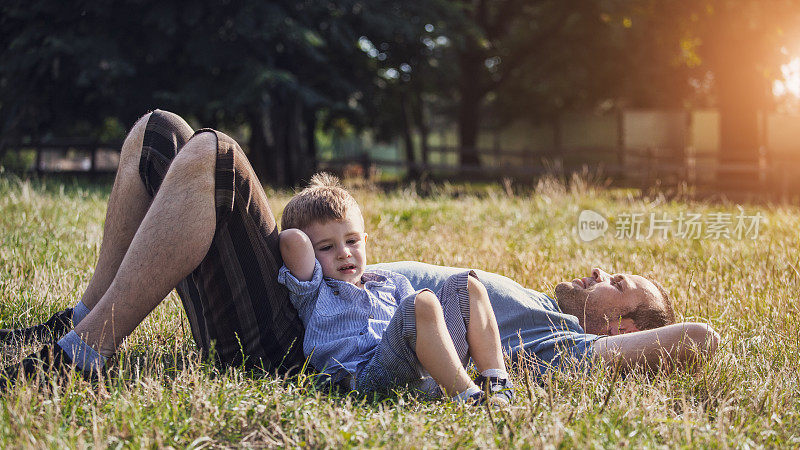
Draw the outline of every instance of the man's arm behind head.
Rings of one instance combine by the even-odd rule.
[[[678,368],[694,371],[703,366],[716,351],[719,343],[719,334],[710,325],[692,322],[684,322],[649,330],[600,338],[592,344],[593,353],[607,364],[618,367],[623,370],[642,368],[652,371],[671,371]]]

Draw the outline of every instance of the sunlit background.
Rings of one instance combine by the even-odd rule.
[[[793,57],[789,63],[781,66],[781,73],[782,79],[778,80],[775,80],[773,87],[773,94],[780,99],[784,99],[790,101],[800,98],[800,57]]]
[[[111,6],[3,2],[0,59],[0,166],[18,172],[112,172],[116,164],[116,146],[133,120],[152,108],[170,109],[190,118],[195,126],[218,127],[236,136],[251,155],[255,169],[265,183],[293,187],[321,168],[378,180],[518,180],[528,183],[547,173],[568,177],[570,172],[592,169],[624,186],[673,188],[689,185],[697,193],[759,193],[786,199],[800,193],[800,174],[793,171],[800,153],[800,28],[800,1],[708,0],[565,2],[557,0],[393,1],[206,2],[186,11],[181,2],[170,0],[156,3],[122,0]]]

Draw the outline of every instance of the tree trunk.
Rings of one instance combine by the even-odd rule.
[[[409,179],[419,179],[419,174],[416,165],[415,151],[411,127],[410,111],[408,95],[405,90],[401,90],[400,95],[400,102],[403,138],[406,157],[406,161],[408,166],[407,177]]]
[[[318,170],[317,159],[317,143],[316,139],[317,117],[317,112],[310,108],[304,108],[304,115],[306,147],[307,150],[305,164],[304,166],[309,175],[313,175]]]
[[[273,138],[275,159],[273,185],[284,187],[288,186],[286,174],[287,138],[287,118],[285,102],[281,92],[273,91],[270,96],[270,128]]]
[[[459,84],[460,98],[458,109],[458,121],[460,165],[480,166],[480,160],[477,145],[478,130],[480,121],[480,108],[485,92],[481,87],[477,78],[483,70],[481,57],[477,52],[467,49],[459,58],[461,80]]]
[[[760,144],[757,114],[760,104],[754,92],[759,88],[759,79],[763,78],[753,66],[743,65],[733,72],[720,71],[716,78],[718,86],[720,118],[720,151],[717,178],[719,188],[725,192],[740,191],[750,192],[759,189],[759,152]]]
[[[268,114],[264,105],[259,105],[252,108],[247,111],[247,118],[250,129],[250,136],[248,144],[249,150],[249,159],[254,171],[262,183],[275,183],[277,178],[275,159],[276,158],[274,144],[271,138],[268,125],[269,121]]]
[[[427,167],[429,163],[429,147],[428,143],[429,135],[429,129],[425,119],[424,110],[424,102],[421,93],[418,89],[414,94],[413,109],[413,116],[416,128],[417,128],[420,134],[421,160],[423,167]]]
[[[764,108],[768,94],[769,84],[758,68],[762,52],[760,37],[750,32],[731,16],[732,12],[727,11],[718,20],[713,29],[713,41],[709,43],[710,60],[714,74],[720,115],[720,143],[719,166],[717,172],[717,183],[720,190],[727,193],[742,194],[759,190],[759,153],[760,145],[758,121],[758,110]]]
[[[272,91],[271,121],[276,151],[276,168],[278,168],[275,179],[275,184],[284,187],[292,187],[297,186],[308,180],[313,173],[315,165],[315,152],[308,147],[309,140],[302,100],[297,93],[284,89]]]
[[[285,160],[286,186],[298,186],[302,181],[302,172],[300,165],[304,158],[304,153],[305,146],[302,140],[303,134],[300,128],[302,124],[301,117],[301,101],[296,93],[292,92],[286,97],[286,111],[287,115],[285,148],[286,150]]]
[[[462,166],[471,165],[480,166],[480,160],[477,145],[478,128],[480,119],[478,109],[480,104],[480,100],[474,93],[470,92],[464,95],[459,106],[458,120],[460,163]]]

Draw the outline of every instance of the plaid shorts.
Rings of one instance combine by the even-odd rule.
[[[302,352],[303,326],[296,309],[290,304],[287,288],[277,283],[277,274],[282,264],[278,242],[278,231],[264,191],[241,148],[232,138],[215,130],[203,129],[196,132],[214,132],[217,138],[217,152],[215,174],[216,231],[209,251],[197,268],[176,286],[191,327],[194,340],[205,355],[212,354],[221,365],[255,367],[282,372],[298,368],[305,360]],[[174,157],[195,133],[181,117],[169,112],[157,110],[149,116],[145,131],[139,169],[141,178],[150,195],[155,196]]]
[[[355,377],[355,390],[364,393],[370,393],[378,391],[387,391],[396,387],[408,385],[415,386],[421,381],[424,370],[416,355],[415,294],[402,300],[382,337],[381,341],[372,357]],[[466,271],[449,277],[436,295],[441,304],[447,329],[453,341],[461,363],[465,368],[469,360],[469,349],[466,336],[470,315],[470,307],[468,287],[468,276],[477,277],[473,271]],[[442,392],[425,392],[436,396]]]

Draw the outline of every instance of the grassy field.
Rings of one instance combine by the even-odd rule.
[[[581,180],[569,186],[549,179],[534,189],[516,191],[488,186],[435,186],[422,197],[413,187],[386,193],[366,187],[354,190],[368,223],[370,262],[411,259],[440,264],[474,267],[503,274],[551,295],[556,282],[586,275],[592,266],[655,277],[672,293],[679,319],[709,321],[722,336],[720,351],[707,367],[695,374],[633,375],[612,382],[610,371],[601,368],[588,376],[577,373],[553,373],[540,384],[526,384],[525,368],[515,367],[518,403],[509,410],[461,409],[443,401],[423,402],[403,392],[378,400],[317,392],[306,376],[284,379],[249,376],[238,369],[220,373],[199,361],[178,298],[172,293],[123,345],[114,364],[122,368],[121,376],[96,388],[80,380],[41,389],[25,384],[0,395],[0,445],[4,447],[160,447],[299,446],[314,447],[615,447],[800,447],[800,309],[798,305],[800,229],[800,211],[795,207],[701,203],[627,191],[601,189]],[[90,278],[99,247],[109,186],[24,181],[3,174],[0,180],[0,328],[40,322],[58,310],[76,303]],[[630,214],[653,212],[673,218],[694,212],[707,219],[716,213],[759,215],[766,217],[755,239],[655,237],[648,239],[616,239],[614,226]],[[611,220],[611,229],[601,239],[586,243],[576,235],[577,214],[588,208]],[[269,192],[274,211],[280,211],[289,197],[289,192]],[[11,362],[27,349],[3,349],[3,362]]]

